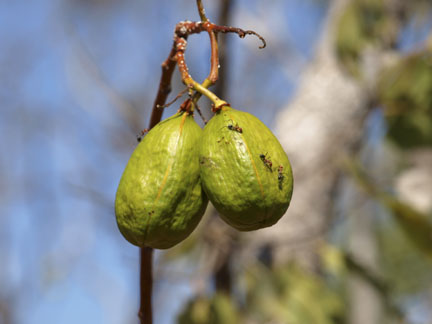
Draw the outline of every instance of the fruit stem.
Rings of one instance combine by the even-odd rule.
[[[241,39],[248,35],[255,35],[264,43],[259,47],[263,49],[266,45],[265,39],[255,32],[250,30],[244,30],[239,28],[233,27],[215,25],[209,21],[205,14],[204,8],[202,4],[202,0],[197,0],[197,5],[201,20],[200,22],[184,21],[177,24],[175,29],[173,46],[167,59],[162,65],[162,75],[158,92],[153,108],[151,119],[151,125],[155,126],[162,116],[162,111],[155,108],[162,107],[165,103],[166,99],[171,90],[171,78],[177,62],[179,69],[182,75],[182,79],[185,84],[196,92],[193,96],[193,103],[197,103],[203,93],[211,100],[218,111],[222,106],[227,105],[226,101],[222,100],[207,89],[218,80],[219,58],[218,52],[217,33],[237,33]],[[184,59],[184,53],[187,43],[187,37],[191,34],[196,34],[206,30],[210,36],[211,50],[211,68],[208,76],[201,85],[194,81],[187,71],[187,66]]]
[[[138,314],[139,319],[141,324],[153,324],[152,307],[152,288],[153,284],[152,273],[152,268],[153,248],[145,247],[140,249],[140,306]]]
[[[205,10],[202,3],[202,0],[196,0],[197,6],[201,21],[205,21],[204,22],[208,21],[208,18],[206,17]]]
[[[184,79],[184,82],[199,93],[206,96],[207,97],[212,101],[216,108],[217,107],[221,107],[228,104],[227,102],[223,100],[218,97],[206,87],[208,83],[204,82],[203,81],[203,85],[202,85],[195,81],[190,77]]]
[[[178,37],[175,39],[176,49],[176,53],[175,57],[183,82],[190,88],[209,98],[213,103],[217,107],[222,107],[223,105],[227,105],[227,102],[219,98],[206,88],[212,84],[212,80],[209,78],[204,81],[202,85],[197,82],[193,79],[189,73],[185,60],[184,55],[185,49],[186,51],[187,42],[185,37]],[[195,99],[196,101],[200,98],[196,97]]]

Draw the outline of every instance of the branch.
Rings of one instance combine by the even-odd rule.
[[[175,47],[174,45],[170,52],[168,57],[162,64],[162,74],[157,95],[154,102],[151,116],[149,124],[149,130],[153,127],[161,120],[162,116],[163,110],[157,108],[164,105],[168,96],[171,91],[171,81],[173,73],[175,69],[176,61],[172,59],[175,55]]]
[[[175,58],[184,83],[190,88],[198,92],[199,94],[194,95],[194,103],[198,100],[201,94],[207,96],[213,103],[216,110],[227,104],[227,102],[219,98],[210,91],[207,88],[217,80],[219,64],[218,59],[218,51],[216,35],[217,32],[228,33],[232,32],[237,34],[242,38],[248,35],[255,35],[261,40],[263,44],[260,48],[264,48],[266,45],[264,38],[255,32],[250,30],[246,30],[234,27],[221,26],[208,22],[198,22],[184,21],[177,24],[175,31],[174,44],[176,53]],[[210,37],[212,48],[211,70],[208,78],[201,85],[194,80],[190,75],[185,61],[184,54],[187,44],[187,39],[188,35],[202,32],[203,31],[207,31]]]
[[[140,248],[140,306],[138,316],[140,319],[141,324],[153,324],[152,315],[152,288],[153,284],[152,273],[152,263],[153,249],[149,247]]]
[[[197,5],[197,6],[201,21],[205,21],[204,22],[208,21],[208,18],[206,17],[205,10],[202,3],[202,0],[198,0],[196,1]]]

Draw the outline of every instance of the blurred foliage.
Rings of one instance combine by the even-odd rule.
[[[350,2],[339,20],[336,35],[336,52],[342,64],[346,67],[349,72],[358,77],[361,76],[359,64],[359,60],[361,53],[368,44],[378,45],[385,38],[392,26],[392,21],[386,13],[383,0],[355,0]]]
[[[378,94],[381,104],[384,106],[388,124],[388,136],[390,140],[402,148],[409,148],[432,145],[432,51],[425,50],[406,57],[397,62],[395,65],[388,68],[381,73],[378,90]]]
[[[428,216],[416,210],[410,206],[385,193],[381,193],[377,198],[385,207],[387,207],[403,230],[417,248],[424,253],[432,260],[432,222]]]
[[[378,227],[378,238],[381,254],[381,271],[383,275],[392,289],[393,298],[398,299],[415,294],[424,290],[430,289],[432,281],[432,260],[424,257],[423,253],[419,251],[415,244],[408,238],[404,230],[396,222],[388,221],[381,221]]]
[[[188,302],[184,310],[178,317],[178,324],[234,324],[239,323],[239,315],[233,304],[229,297],[224,294],[219,294],[219,293],[209,298],[202,296],[196,297]]]
[[[432,260],[432,221],[428,215],[422,213],[391,195],[382,190],[372,181],[367,173],[359,164],[354,161],[348,161],[347,166],[348,170],[360,186],[373,198],[382,204],[390,212],[394,219],[400,226],[402,230],[417,248]]]
[[[247,308],[251,311],[251,316],[257,319],[260,324],[274,320],[279,323],[310,323],[323,324],[338,323],[342,322],[344,308],[340,293],[330,285],[321,277],[302,268],[294,263],[279,267],[272,270],[258,266],[249,269],[245,276]]]
[[[417,247],[413,245],[394,223],[385,222],[379,225],[380,245],[384,257],[380,261],[380,272],[374,271],[358,262],[352,255],[331,244],[323,242],[318,252],[321,270],[319,274],[303,268],[294,262],[271,269],[258,262],[241,273],[236,291],[241,293],[234,294],[230,297],[224,294],[216,293],[210,297],[200,296],[191,299],[178,317],[178,323],[183,324],[259,323],[314,324],[328,324],[347,323],[347,275],[353,272],[376,290],[383,301],[390,323],[407,323],[402,310],[399,306],[401,298],[409,294],[415,293],[430,286],[432,275],[431,269],[432,261],[424,258],[417,252]]]
[[[234,300],[237,296],[230,298],[224,294],[216,293],[213,297],[207,298],[202,296],[196,297],[189,301],[178,318],[178,324],[214,324],[250,322],[255,323],[268,323],[272,322],[298,324],[327,324],[344,323],[345,307],[340,287],[327,277],[310,272],[293,263],[273,269],[268,268],[259,263],[249,267],[241,276],[241,288],[245,293],[244,298],[240,298],[240,303]],[[324,264],[330,265],[328,274],[333,273],[335,279],[347,268],[344,264],[343,254],[334,247],[322,248],[321,254]]]
[[[388,123],[388,138],[402,149],[432,145],[432,52],[430,48],[404,57],[392,66],[388,67],[380,73],[377,90],[377,96],[384,107]],[[394,22],[383,0],[354,0],[348,4],[339,20],[336,35],[336,51],[340,61],[350,73],[357,77],[361,77],[361,70],[360,61],[362,53],[368,45],[378,46],[391,41],[394,28]],[[421,21],[423,16],[429,17],[426,9],[430,8],[430,3],[423,1],[412,1],[413,6],[408,6],[406,13],[407,17],[406,21]]]

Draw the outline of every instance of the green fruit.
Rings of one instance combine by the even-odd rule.
[[[170,248],[185,239],[195,228],[199,222],[206,208],[208,201],[201,187],[199,161],[199,144],[203,131],[194,120],[193,116],[183,113],[179,113],[155,126],[142,140],[133,153],[122,176],[116,195],[115,210],[118,227],[125,238],[133,244],[141,247],[145,246],[162,249]]]
[[[238,230],[245,231],[255,230],[275,224],[284,214],[289,206],[293,189],[293,178],[290,163],[287,156],[279,142],[269,129],[253,115],[224,106],[209,122],[205,127],[200,150],[200,161],[202,185],[210,200],[226,222]]]

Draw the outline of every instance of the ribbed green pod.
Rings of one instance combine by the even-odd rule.
[[[275,224],[285,213],[289,205],[293,190],[293,177],[290,163],[287,156],[279,142],[269,129],[258,119],[249,113],[243,112],[224,106],[209,122],[205,127],[200,150],[200,161],[202,185],[208,197],[225,221],[236,229],[243,231],[255,230]]]
[[[133,153],[122,176],[116,195],[115,210],[118,227],[125,238],[133,244],[141,247],[145,246],[162,249],[170,248],[185,239],[195,228],[199,222],[206,208],[208,200],[201,187],[199,161],[199,143],[203,132],[192,116],[187,113],[179,113],[156,125],[142,140]]]

